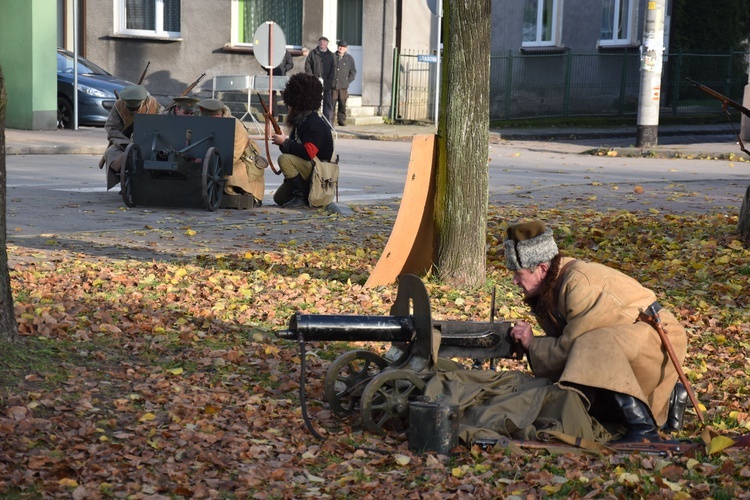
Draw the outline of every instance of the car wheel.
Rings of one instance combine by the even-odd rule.
[[[67,98],[63,97],[58,97],[57,118],[57,128],[60,129],[64,128],[69,129],[73,128],[73,106]]]

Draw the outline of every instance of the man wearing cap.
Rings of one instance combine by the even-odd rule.
[[[124,151],[131,142],[135,114],[157,114],[162,112],[163,108],[154,97],[150,96],[147,90],[142,85],[130,85],[121,90],[118,99],[110,112],[104,127],[106,131],[109,144],[99,164],[100,169],[107,165],[107,191],[120,182],[120,172],[124,158]]]
[[[235,122],[233,157],[233,173],[225,178],[224,194],[232,196],[243,194],[251,194],[254,199],[254,206],[261,206],[265,188],[264,168],[269,164],[260,154],[258,146],[250,138],[247,130],[242,122],[231,114],[230,109],[217,99],[204,99],[197,103],[198,110],[201,116],[225,118],[232,118]]]
[[[504,244],[507,267],[513,274],[513,283],[520,287],[545,336],[534,336],[530,324],[518,320],[511,331],[511,336],[524,347],[534,376],[547,378],[581,394],[590,414],[600,421],[624,425],[625,433],[620,442],[652,441],[660,439],[656,426],[666,425],[667,430],[680,430],[687,395],[655,329],[649,323],[639,320],[640,313],[657,300],[655,294],[621,272],[600,264],[564,257],[559,252],[551,231],[539,220],[509,226]],[[686,356],[687,339],[685,330],[670,312],[662,310],[659,316],[681,364]]]
[[[354,60],[352,56],[347,53],[348,46],[347,42],[343,40],[339,40],[337,46],[335,72],[331,93],[332,99],[332,103],[331,116],[327,117],[332,124],[334,108],[338,105],[338,109],[336,114],[338,125],[343,127],[346,123],[346,104],[348,97],[348,90],[349,86],[354,80],[357,74]]]
[[[180,116],[193,116],[195,113],[197,103],[201,100],[196,97],[190,96],[179,96],[173,98],[173,103],[169,106],[165,112],[165,114]]]
[[[279,148],[282,154],[278,157],[278,165],[284,176],[284,181],[274,194],[275,203],[286,208],[298,208],[308,205],[308,197],[314,161],[330,162],[334,152],[333,134],[329,125],[318,112],[321,102],[322,85],[317,77],[306,73],[296,73],[289,78],[284,93],[284,102],[288,109],[286,124],[289,130],[288,136],[284,133],[272,135],[271,139]]]
[[[323,80],[323,114],[330,122],[332,121],[333,105],[331,90],[335,74],[336,66],[333,54],[328,48],[329,41],[326,37],[321,36],[318,41],[318,46],[308,53],[305,63],[305,73],[311,74]]]

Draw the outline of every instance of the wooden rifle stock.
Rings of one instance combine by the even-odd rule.
[[[737,102],[732,100],[718,92],[712,89],[689,78],[686,78],[686,81],[698,89],[723,103],[724,109],[728,105],[740,111],[746,116],[750,117],[750,110]]]
[[[147,71],[150,65],[150,61],[148,61],[146,66],[143,71],[137,83],[139,85],[141,85],[147,73]]]
[[[264,116],[271,124],[276,135],[277,134],[281,134],[282,132],[280,127],[277,121],[273,116],[268,107],[261,94],[256,92],[258,96],[259,100],[264,112]]]

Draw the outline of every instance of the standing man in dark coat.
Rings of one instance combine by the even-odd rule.
[[[333,105],[331,91],[336,69],[335,59],[333,53],[328,48],[329,40],[324,36],[319,38],[317,47],[310,52],[307,57],[305,63],[305,72],[313,75],[323,80],[323,106],[322,113],[330,122],[332,121]]]
[[[357,73],[353,57],[347,53],[348,45],[346,41],[339,40],[335,59],[336,61],[336,69],[331,91],[333,108],[339,106],[336,114],[339,127],[346,125],[346,119],[347,115],[346,108],[346,104],[348,97],[348,87],[354,80]],[[332,114],[329,118],[330,123],[333,121],[333,109]]]

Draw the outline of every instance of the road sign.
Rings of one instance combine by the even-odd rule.
[[[286,49],[286,40],[285,35],[281,27],[277,24],[271,21],[267,21],[258,27],[254,35],[253,51],[256,59],[262,67],[268,69],[276,67],[282,62]]]
[[[419,55],[417,56],[418,62],[433,63],[437,63],[438,59],[437,55]]]

